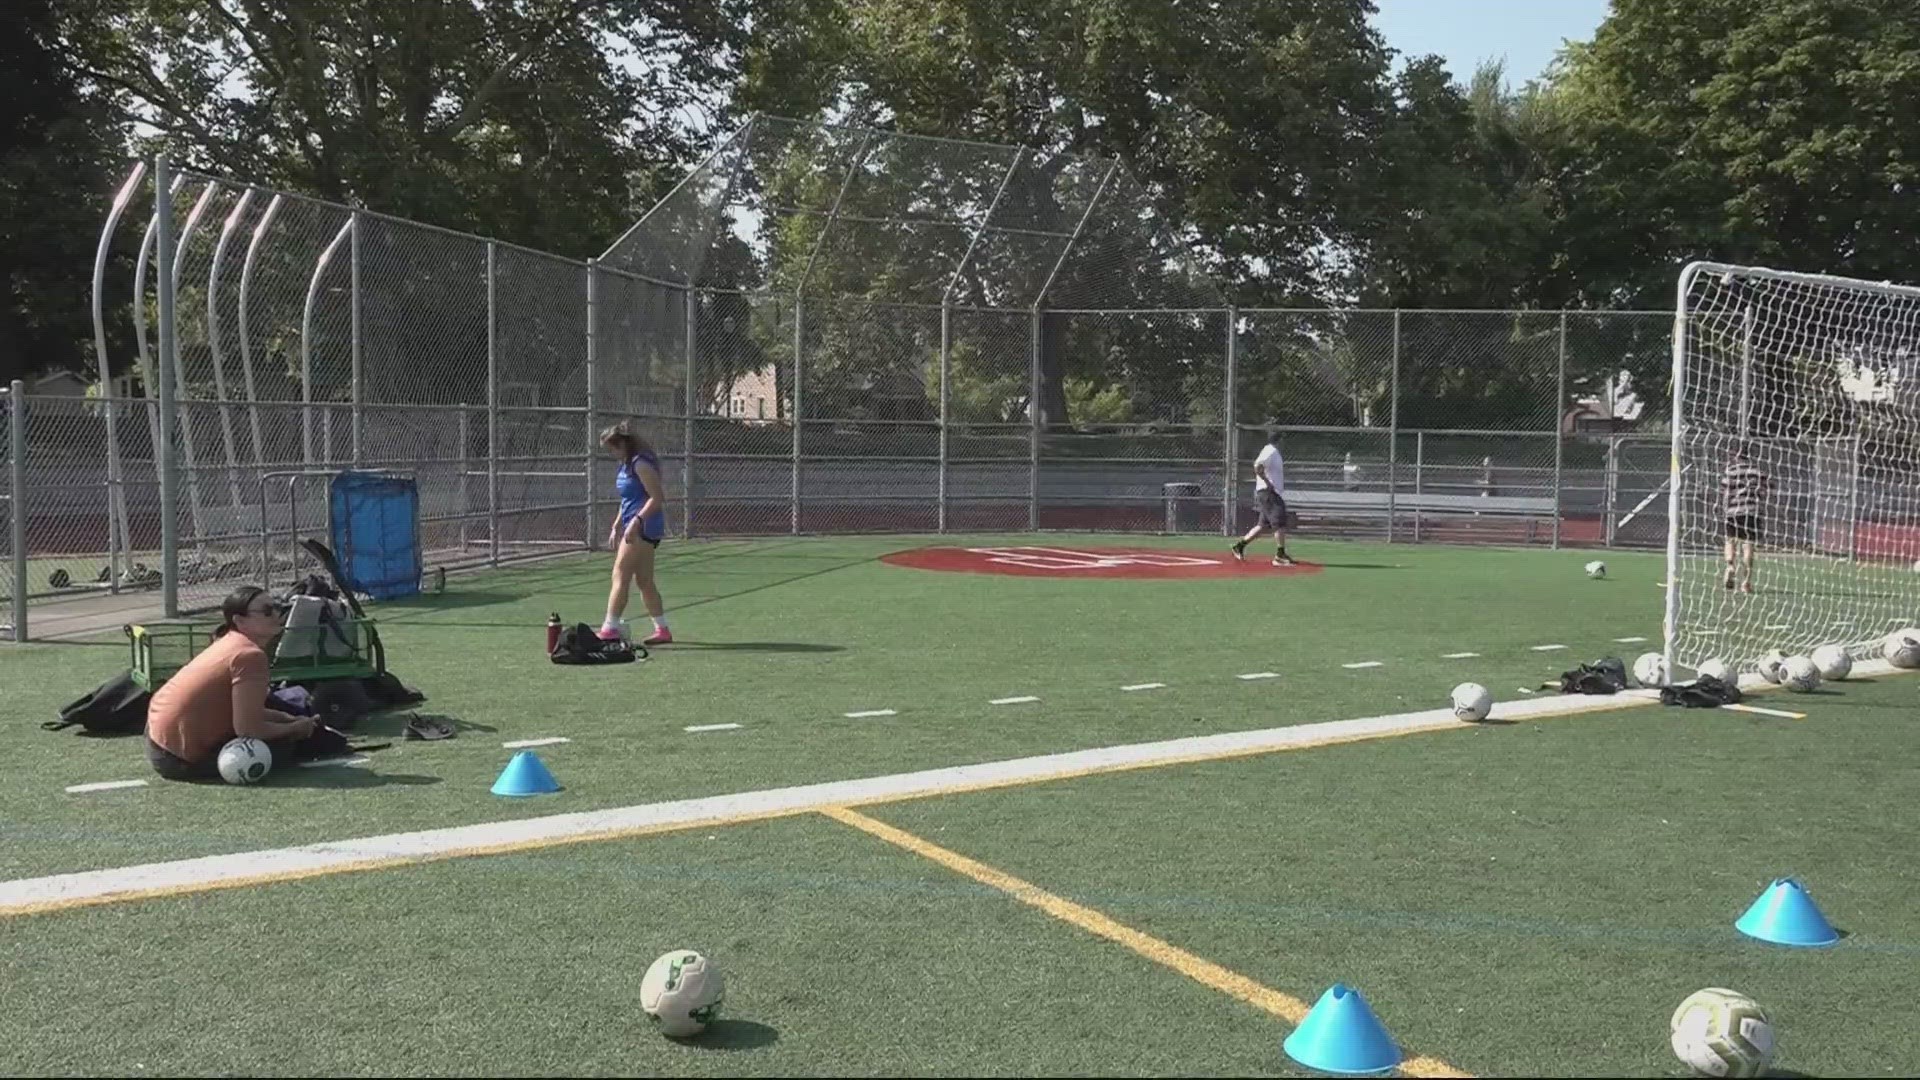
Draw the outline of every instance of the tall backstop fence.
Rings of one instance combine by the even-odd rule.
[[[9,387],[0,417],[0,589],[19,638],[32,601],[133,592],[169,615],[212,607],[237,583],[284,584],[307,570],[295,540],[326,532],[326,479],[345,470],[397,471],[418,480],[426,563],[452,570],[601,547],[610,524],[614,466],[597,437],[613,421],[635,420],[661,456],[671,532],[689,537],[878,532],[1136,531],[1225,534],[1251,523],[1251,458],[1271,430],[1282,433],[1288,495],[1303,533],[1393,540],[1660,547],[1665,541],[1671,313],[1236,308],[1159,227],[1149,191],[1111,161],[755,117],[598,259],[574,260],[155,162],[133,166],[103,228],[95,274],[97,378]]]

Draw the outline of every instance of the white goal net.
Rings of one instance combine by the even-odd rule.
[[[1677,678],[1711,657],[1747,671],[1770,649],[1806,654],[1822,644],[1841,644],[1858,658],[1869,655],[1887,631],[1920,622],[1920,349],[1920,288],[1698,262],[1680,274],[1674,336],[1674,418],[1665,632],[1666,656]],[[1739,543],[1730,580],[1724,546],[1730,536],[1754,536],[1751,575]]]

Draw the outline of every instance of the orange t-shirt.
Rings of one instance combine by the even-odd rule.
[[[203,650],[153,694],[149,705],[146,733],[152,741],[184,761],[196,763],[211,759],[236,733],[234,724],[236,699],[264,712],[269,689],[269,660],[263,650],[243,634],[230,630]]]

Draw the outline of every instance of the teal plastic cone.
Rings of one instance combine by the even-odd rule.
[[[1340,1075],[1368,1075],[1389,1072],[1402,1062],[1401,1051],[1357,990],[1336,983],[1322,995],[1302,1023],[1284,1040],[1283,1049],[1290,1058],[1309,1069]]]
[[[496,795],[513,797],[528,796],[554,792],[560,790],[560,786],[537,755],[529,750],[522,750],[512,758],[496,780],[490,791]]]
[[[1743,933],[1760,940],[1788,946],[1815,947],[1831,945],[1839,940],[1839,934],[1829,923],[1804,888],[1792,878],[1781,878],[1774,881],[1753,903],[1735,925]]]

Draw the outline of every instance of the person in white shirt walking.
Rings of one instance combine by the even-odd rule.
[[[1284,497],[1284,462],[1279,446],[1282,434],[1277,430],[1270,430],[1267,444],[1261,449],[1254,462],[1255,484],[1255,500],[1260,518],[1252,529],[1231,547],[1236,560],[1244,560],[1246,546],[1270,527],[1275,534],[1277,546],[1272,566],[1290,566],[1297,565],[1286,549],[1287,508]]]

